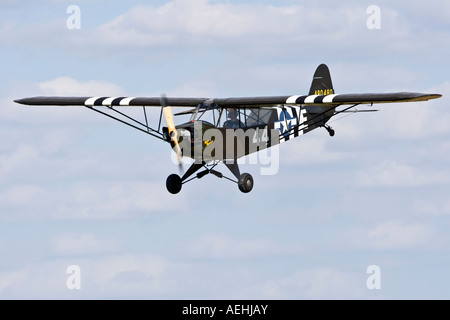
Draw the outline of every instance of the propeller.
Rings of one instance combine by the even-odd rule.
[[[174,144],[174,150],[177,154],[178,164],[181,172],[183,168],[182,161],[182,154],[181,149],[178,142],[178,133],[175,127],[174,123],[173,116],[170,106],[167,105],[167,99],[165,95],[161,95],[161,105],[163,108],[163,110],[166,122],[168,129],[169,135]]]

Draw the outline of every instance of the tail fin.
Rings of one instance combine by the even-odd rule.
[[[334,94],[335,92],[334,91],[330,74],[328,67],[324,64],[320,64],[322,65],[319,65],[314,74],[312,84],[310,90],[309,95],[323,95]]]

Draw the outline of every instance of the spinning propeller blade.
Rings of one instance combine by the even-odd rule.
[[[169,135],[171,138],[174,144],[174,151],[176,152],[180,169],[182,169],[182,154],[181,149],[178,142],[178,133],[175,127],[174,123],[173,116],[170,106],[167,105],[167,100],[165,95],[161,95],[161,106],[163,107],[163,111],[165,116],[166,123],[168,128]]]

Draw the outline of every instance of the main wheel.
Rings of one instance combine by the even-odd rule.
[[[238,184],[239,190],[243,192],[243,193],[247,193],[251,191],[253,188],[254,183],[253,178],[249,173],[244,173],[242,174],[241,174],[238,180]]]
[[[169,192],[173,194],[175,194],[179,193],[182,187],[182,182],[180,177],[176,174],[172,174],[167,178],[166,183],[166,187]]]

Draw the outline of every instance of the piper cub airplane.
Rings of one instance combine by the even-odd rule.
[[[332,137],[336,133],[327,123],[332,117],[347,112],[378,111],[373,109],[365,110],[352,109],[359,105],[372,105],[376,103],[386,103],[424,101],[441,97],[440,94],[413,93],[407,92],[387,93],[338,94],[334,91],[329,70],[325,64],[320,64],[315,72],[310,90],[308,95],[301,95],[231,98],[187,98],[155,97],[36,97],[20,99],[14,102],[27,105],[70,106],[83,106],[88,108],[159,139],[168,142],[177,155],[178,162],[181,169],[183,156],[195,160],[181,177],[176,174],[170,175],[166,181],[167,190],[173,194],[180,192],[182,185],[196,178],[200,179],[210,173],[220,178],[225,178],[238,184],[239,189],[245,193],[250,192],[254,184],[252,176],[247,173],[240,173],[237,159],[292,139],[317,128],[324,127]],[[160,107],[158,127],[149,127],[147,113],[148,107]],[[190,116],[189,120],[178,125],[174,124],[171,106],[190,108],[175,114],[175,116]],[[224,163],[237,180],[229,178],[214,169],[220,162]],[[143,113],[136,115],[131,107],[142,107]],[[161,123],[163,113],[167,125],[162,128]],[[197,173],[201,168],[205,169]]]

